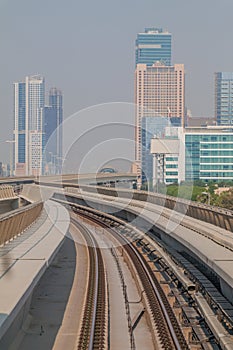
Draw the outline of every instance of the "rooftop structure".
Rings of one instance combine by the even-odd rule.
[[[136,41],[136,64],[145,64],[149,66],[153,65],[154,61],[159,61],[168,66],[172,65],[171,64],[171,34],[168,32],[160,28],[146,28],[144,33],[138,33]]]

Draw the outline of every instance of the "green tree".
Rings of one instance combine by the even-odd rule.
[[[226,192],[222,192],[216,200],[215,203],[217,206],[232,210],[233,210],[233,189],[230,189],[230,190]]]

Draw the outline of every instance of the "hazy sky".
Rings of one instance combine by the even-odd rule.
[[[137,33],[149,26],[161,27],[170,31],[173,37],[173,63],[184,63],[186,71],[186,106],[191,109],[193,115],[214,115],[214,71],[233,71],[233,23],[232,19],[233,0],[198,0],[194,1],[180,0],[159,1],[155,0],[91,0],[80,1],[76,0],[0,0],[0,119],[1,123],[0,134],[0,160],[6,160],[9,155],[9,145],[5,144],[5,140],[11,137],[13,125],[13,82],[23,79],[27,75],[39,73],[45,77],[47,91],[52,85],[61,88],[64,95],[64,112],[66,117],[85,107],[107,102],[133,102],[134,46]]]

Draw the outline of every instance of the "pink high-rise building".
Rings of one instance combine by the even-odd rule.
[[[137,64],[135,72],[135,92],[136,114],[136,130],[135,134],[136,142],[136,161],[138,165],[138,175],[140,179],[141,174],[142,142],[142,134],[141,129],[143,117],[162,117],[175,122],[176,124],[180,121],[179,125],[184,126],[185,105],[184,98],[185,73],[183,64],[176,64],[173,66],[166,66],[160,62],[155,62],[152,66],[148,66],[145,64]]]

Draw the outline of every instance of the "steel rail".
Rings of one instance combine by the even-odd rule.
[[[94,291],[93,296],[94,294],[92,309],[92,315],[91,322],[89,339],[88,346],[88,350],[93,350],[94,348],[95,329],[96,321],[97,308],[98,298],[98,293],[99,273],[99,269],[97,247],[97,243],[90,233],[88,229],[83,225],[81,224],[76,220],[72,218],[71,217],[71,222],[83,232],[85,232],[85,238],[88,245],[89,255],[92,254],[94,255],[94,266],[90,266],[89,278],[88,287],[90,284],[90,278],[92,278],[91,273],[94,269]],[[86,348],[79,344],[82,340],[82,338],[79,342],[78,349],[81,349]],[[86,236],[87,234],[89,241],[89,242],[87,241]],[[91,258],[90,260],[90,264],[91,264],[92,260]],[[86,322],[89,320],[84,320],[82,321]],[[90,247],[89,243],[93,244]],[[90,307],[90,305],[85,305],[86,308],[86,306]],[[88,294],[90,291],[89,289]]]
[[[88,217],[88,219],[97,223],[101,226],[106,228],[111,231],[118,240],[121,243],[129,248],[137,258],[145,273],[152,287],[157,299],[168,328],[171,338],[176,350],[180,350],[189,349],[187,344],[182,334],[182,345],[181,347],[180,342],[174,329],[174,325],[171,321],[171,317],[170,317],[166,308],[164,304],[164,302],[153,279],[145,263],[135,247],[132,246],[131,242],[130,242],[124,237],[119,235],[119,233],[114,229],[110,226],[108,224],[104,223],[96,218],[90,217],[86,214],[80,213],[83,217]],[[176,326],[180,327],[179,326],[177,320],[175,319],[177,323]],[[180,334],[182,333],[180,329]],[[135,266],[135,261],[134,264]]]
[[[179,350],[184,349],[180,346],[180,342],[178,339],[173,326],[171,320],[169,316],[166,308],[159,292],[158,289],[153,280],[150,273],[149,273],[148,269],[145,264],[145,263],[140,255],[134,246],[131,243],[130,247],[131,251],[132,249],[135,255],[136,255],[142,266],[152,286],[158,300],[163,313],[168,327],[174,344],[177,350]],[[130,242],[124,238],[126,237],[122,237],[128,245],[129,243]]]
[[[197,233],[202,236],[207,238],[211,240],[217,244],[233,252],[233,243],[228,240],[227,241],[223,239],[219,236],[217,236],[209,231],[203,226],[198,228],[194,223],[189,223],[185,222],[173,215],[171,216],[163,211],[162,212],[158,209],[154,207],[147,206],[146,209],[149,212],[157,213],[162,217],[179,225],[185,228],[187,228]],[[133,208],[128,209],[129,212],[134,214],[134,208],[145,209],[145,206],[141,200],[136,200],[134,198],[129,206]],[[61,195],[67,199],[68,196],[72,197],[79,196],[80,194],[69,192],[65,195],[57,193],[54,196]],[[88,193],[85,198],[89,201],[90,196],[90,201],[97,196],[91,193],[87,192]],[[107,201],[112,201],[114,197],[105,194],[103,195],[110,198],[103,199]],[[118,198],[119,204],[124,204],[124,202],[127,198]],[[149,224],[154,224],[153,220],[148,219]],[[174,211],[172,212],[179,215],[183,213]],[[154,205],[154,203],[149,203],[149,205]],[[190,217],[196,220],[198,219],[194,217]],[[82,199],[84,195],[82,193],[81,197]],[[164,209],[173,211],[168,208]],[[157,203],[155,206],[159,206]],[[53,198],[56,199],[56,197]]]
[[[93,214],[94,216],[98,216],[99,221],[101,217],[104,221],[106,217],[107,218],[109,223],[107,227],[112,228],[111,223],[115,222],[114,221],[119,225],[126,225],[126,228],[129,224],[126,223],[121,220],[123,219],[116,218],[111,215],[107,214],[108,213],[98,212],[97,210],[73,203],[73,205],[70,201],[64,202],[66,201],[61,201],[63,204],[64,205],[69,207],[72,206],[74,211],[75,210],[84,211],[83,215],[90,219],[90,216],[91,218]],[[208,320],[209,315],[207,315],[207,325],[210,326],[212,321],[213,320]],[[219,340],[217,336],[215,336],[216,341],[218,344],[218,340]],[[208,296],[207,302],[209,303],[209,298]],[[228,322],[230,322],[230,321],[227,317]],[[60,200],[56,200],[54,201],[59,201],[60,203]],[[225,333],[223,331],[224,335],[225,337]],[[183,281],[180,282],[183,284]],[[137,228],[136,231],[137,233]],[[194,332],[195,334],[195,329]],[[85,214],[86,212],[86,216]]]

